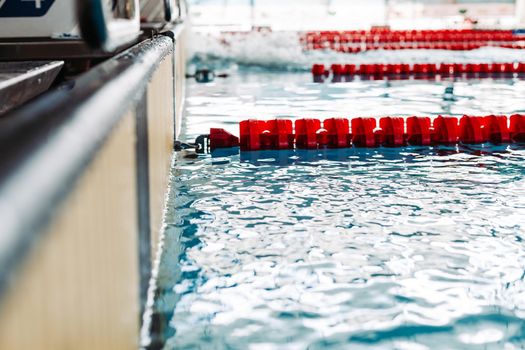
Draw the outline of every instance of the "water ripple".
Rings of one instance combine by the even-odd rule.
[[[166,349],[525,349],[525,250],[523,237],[525,224],[525,151],[519,147],[477,147],[454,148],[353,149],[337,151],[259,152],[176,163],[159,282],[162,291],[158,303],[171,318]],[[195,97],[190,97],[189,127],[199,126],[200,107],[209,111],[211,105],[198,107]],[[233,106],[232,101],[223,103],[240,113],[244,105]],[[400,93],[403,86],[386,88]],[[326,109],[335,108],[325,102]]]
[[[430,349],[467,348],[517,348],[524,346],[525,286],[524,280],[525,251],[521,237],[525,220],[524,152],[517,150],[495,156],[436,155],[431,153],[408,162],[400,149],[397,155],[389,149],[387,155],[367,159],[360,163],[323,161],[316,165],[299,162],[283,167],[275,165],[254,165],[235,156],[227,166],[211,166],[205,159],[190,166],[177,165],[179,178],[175,183],[175,193],[179,200],[179,209],[172,215],[200,244],[187,244],[180,263],[189,272],[173,286],[180,297],[171,322],[177,333],[168,343],[168,347],[233,349],[262,348],[338,348],[345,344],[355,344],[355,348],[408,348],[415,344]]]

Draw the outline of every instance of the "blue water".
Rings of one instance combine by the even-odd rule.
[[[482,146],[463,147],[325,150],[317,151],[272,151],[204,156],[196,160],[178,158],[174,165],[164,249],[159,270],[157,310],[168,316],[167,349],[525,349],[525,151],[522,146]],[[186,116],[183,137],[189,140],[213,125],[236,131],[238,120],[250,117],[268,118],[277,115],[330,117],[335,116],[432,115],[440,113],[511,113],[525,108],[523,81],[455,82],[455,98],[443,101],[443,91],[450,83],[432,82],[358,82],[322,85],[310,83],[308,74],[281,74],[250,70],[211,84],[199,85],[189,80]]]

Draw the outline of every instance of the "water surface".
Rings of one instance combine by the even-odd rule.
[[[518,146],[422,147],[304,151],[271,151],[205,156],[197,160],[178,160],[175,164],[164,251],[159,272],[160,295],[156,307],[169,315],[166,349],[520,349],[525,347],[525,244],[523,240],[525,221],[525,151]],[[279,114],[301,117],[412,115],[513,113],[524,108],[523,94],[525,85],[520,81],[455,82],[455,99],[443,101],[443,91],[450,83],[432,82],[360,82],[321,85],[309,83],[307,74],[282,74],[250,71],[204,86],[190,82],[184,138],[190,140],[211,126],[225,127],[235,133],[238,121],[251,117],[269,118]]]

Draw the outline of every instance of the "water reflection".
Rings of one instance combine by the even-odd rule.
[[[234,149],[207,155],[196,160],[175,162],[164,252],[159,269],[159,291],[155,306],[169,322],[163,331],[168,340],[167,349],[517,349],[525,348],[525,240],[525,151],[521,145],[456,145],[434,147],[364,148],[282,151],[239,152]],[[365,81],[324,85],[305,83],[306,75],[247,74],[233,84],[219,82],[210,87],[193,86],[183,132],[189,137],[211,126],[236,128],[237,121],[251,116],[269,117],[285,114],[305,117],[383,115],[403,109],[403,115],[441,113],[445,84],[437,83]],[[525,84],[485,83],[474,85],[457,82],[454,91],[457,100],[449,102],[452,113],[507,113],[525,107],[516,97],[523,95]]]
[[[265,150],[241,152],[238,147],[234,148],[218,149],[211,152],[214,165],[229,163],[233,156],[239,156],[240,162],[248,162],[254,165],[273,165],[286,166],[298,164],[306,164],[315,163],[323,160],[328,161],[337,162],[356,161],[365,162],[374,157],[379,157],[390,160],[401,160],[405,162],[410,162],[417,158],[434,155],[441,156],[447,156],[459,153],[478,156],[489,155],[496,156],[507,152],[512,149],[519,150],[524,148],[519,144],[513,144],[495,145],[491,144],[473,145],[459,144],[457,145],[439,145],[431,147],[421,146],[411,146],[395,148],[380,147],[376,148],[355,148],[333,149],[327,148],[311,150],[306,149],[284,150]]]

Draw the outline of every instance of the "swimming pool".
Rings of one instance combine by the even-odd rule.
[[[517,349],[525,347],[525,254],[522,231],[525,225],[525,151],[519,146],[488,146],[420,147],[302,151],[268,151],[204,156],[196,160],[179,159],[175,162],[163,254],[159,269],[159,294],[155,307],[166,314],[170,323],[165,333],[167,349]],[[238,121],[252,117],[271,118],[277,116],[308,117],[463,114],[513,113],[525,110],[525,82],[514,80],[455,81],[453,97],[443,93],[450,82],[400,81],[358,81],[336,84],[313,84],[309,73],[283,73],[250,68],[208,85],[188,81],[188,96],[183,136],[188,142],[212,127],[222,127],[238,135]]]

